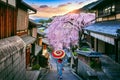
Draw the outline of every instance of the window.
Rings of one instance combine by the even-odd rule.
[[[109,5],[105,7],[104,8],[99,10],[99,16],[107,16],[113,14],[115,11],[115,5],[113,4],[111,5]]]
[[[111,7],[105,7],[107,8],[103,9],[103,14],[105,15],[110,14],[111,10]]]
[[[115,12],[115,5],[112,5],[112,12]]]
[[[103,15],[108,15],[115,12],[115,5],[113,4],[112,6],[108,6],[103,9]]]

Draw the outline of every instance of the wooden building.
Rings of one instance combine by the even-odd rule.
[[[48,66],[49,53],[48,49],[49,45],[49,43],[46,37],[46,34],[43,32],[44,31],[39,28],[44,28],[45,30],[45,26],[43,26],[41,25],[37,30],[37,35],[38,41],[36,42],[40,45],[38,46],[42,46],[41,54],[40,59],[41,57],[40,61],[41,63],[39,64],[44,67]],[[44,63],[43,61],[44,59]],[[43,65],[41,65],[41,64],[42,64]]]
[[[42,24],[37,23],[30,19],[29,20],[29,25],[28,30],[28,34],[33,37],[37,39],[36,40],[33,47],[34,47],[33,50],[32,54],[34,55],[31,55],[31,60],[34,62],[32,63],[31,64],[35,63],[33,64],[39,64],[40,63],[39,60],[39,56],[41,55],[42,45],[40,45],[36,42],[40,39],[38,38],[37,37],[37,28]],[[35,49],[35,50],[34,51],[34,49]]]
[[[30,15],[29,11],[33,11],[31,12],[36,13],[36,9],[33,8],[21,0],[18,0],[17,5],[17,9],[18,13],[17,14],[17,23],[16,34],[22,38],[22,39],[26,44],[26,68],[30,67],[31,65],[31,60],[32,62],[31,57],[31,55],[35,55],[35,44],[36,38],[31,36],[28,31],[29,26],[28,28],[29,22],[29,15]]]
[[[0,0],[0,40],[0,68],[0,80],[26,80],[26,62],[28,62],[28,56],[26,56],[27,54],[25,53],[30,51],[27,51],[29,50],[25,51],[26,47],[26,44],[28,47],[29,43],[31,44],[35,39],[28,36],[27,37],[26,39],[25,37],[23,38],[27,41],[26,42],[21,39],[20,37],[27,35],[28,21],[28,9],[33,10],[35,12],[37,11],[25,3],[21,0]],[[27,44],[24,43],[28,42],[27,43]],[[27,61],[26,59],[27,57]]]
[[[89,10],[95,11],[96,15],[96,23],[93,24],[85,28],[84,27],[84,32],[86,35],[86,37],[89,43],[91,43],[92,47],[95,51],[100,52],[111,57],[114,60],[120,63],[120,0],[116,1],[117,0],[100,0],[96,2],[95,2],[91,8]]]
[[[16,26],[17,20],[17,11],[16,0],[7,0],[9,1],[5,0],[0,0],[0,39],[6,38],[12,36],[16,35],[16,27],[17,25]]]
[[[28,18],[29,14],[28,16],[28,11],[32,11],[30,10],[34,11],[35,14],[36,12],[36,10],[21,0],[0,0],[0,39],[5,38],[16,35],[17,33],[17,35],[26,34],[27,32],[28,22]]]
[[[29,11],[34,11],[32,12],[36,13],[36,9],[33,8],[21,0],[18,0],[17,6],[18,6],[17,12],[18,10],[17,19],[17,35],[21,36],[22,35],[28,34],[28,29],[29,19],[29,15],[30,15]]]
[[[28,28],[29,16],[31,13],[32,11],[32,15],[34,13],[36,13],[36,9],[33,8],[24,2],[22,1],[24,0],[0,0],[0,39],[1,39],[17,35],[21,37],[26,44],[26,63],[27,65],[30,64],[30,53],[31,53],[35,54],[33,53],[35,50],[34,45],[36,38],[32,37],[33,36],[28,35]]]
[[[37,29],[40,28],[38,27],[42,25],[39,23],[34,22],[32,19],[29,19],[29,25],[28,30],[28,34],[36,38],[37,38],[38,34],[37,33]]]

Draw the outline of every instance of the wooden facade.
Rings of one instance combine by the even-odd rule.
[[[21,0],[18,0],[18,4],[17,2],[18,6],[17,11],[18,11],[17,20],[17,30],[16,28],[17,32],[17,35],[21,37],[26,44],[26,67],[27,69],[31,66],[32,62],[31,64],[32,60],[32,57],[30,57],[35,55],[35,43],[36,39],[30,35],[28,34],[29,26],[28,28],[29,24],[29,15],[30,15],[28,11],[30,10],[34,12],[35,13],[36,13],[36,9],[33,8],[24,2],[21,2]]]
[[[29,12],[28,14],[28,9],[34,12],[35,14],[36,12],[36,10],[21,0],[0,0],[0,39],[5,38],[12,36],[15,36],[16,34],[19,35],[27,34],[28,24],[28,18]]]
[[[37,38],[37,27],[41,25],[42,24],[36,23],[32,20],[30,18],[29,23],[29,28],[28,26],[29,32],[28,30],[29,35],[30,35],[35,38]]]
[[[105,1],[101,2],[101,4],[99,4],[93,9],[96,9],[96,14],[97,12],[96,17],[98,17],[97,20],[97,22],[104,21],[115,20],[119,20],[120,18],[119,14],[120,16],[120,1],[118,0],[119,1],[109,0],[111,1],[103,0]]]
[[[98,4],[94,4],[94,7],[91,8],[92,11],[93,9],[96,13],[96,21],[95,25],[94,24],[91,26],[94,26],[98,25],[97,26],[96,28],[100,29],[99,27],[103,26],[102,27],[100,32],[100,30],[96,30],[95,32],[95,27],[94,28],[94,30],[84,29],[84,33],[88,35],[86,36],[89,36],[89,39],[87,39],[91,44],[93,49],[98,52],[100,52],[106,55],[107,55],[117,62],[119,62],[120,64],[120,54],[119,50],[120,50],[119,46],[120,38],[118,35],[119,33],[117,33],[118,26],[117,28],[118,24],[119,26],[120,16],[120,0],[116,1],[117,0],[101,0],[103,1],[98,1]],[[110,30],[109,27],[114,27],[114,30],[113,31],[111,30],[113,29]],[[114,31],[115,29],[116,31],[117,32],[114,32]],[[112,35],[114,34],[118,34],[116,35]],[[104,29],[103,27],[104,25]],[[109,32],[110,32],[111,32],[110,34]],[[105,29],[107,30],[104,30]]]
[[[31,11],[35,13],[36,13],[36,9],[33,8],[21,0],[18,0],[17,5],[18,8],[17,9],[18,13],[17,18],[17,35],[21,36],[24,35],[28,35],[28,29],[29,19],[29,15],[30,15],[29,11]]]
[[[17,35],[18,36],[20,36],[22,38],[26,45],[26,67],[29,66],[30,66],[31,58],[30,54],[31,56],[31,54],[35,54],[35,40],[37,40],[33,37],[28,35],[28,28],[29,16],[29,12],[27,11],[31,10],[34,13],[36,13],[36,9],[33,8],[24,2],[22,1],[24,0],[0,0],[0,39],[1,39]],[[37,32],[36,33],[37,35]]]
[[[18,8],[18,12],[17,21],[17,35],[19,35],[19,36],[27,34],[28,28],[28,24],[29,20],[28,22],[28,16],[29,16],[27,11],[21,10],[23,9]]]
[[[27,48],[26,51],[26,69],[29,65],[30,67],[30,48]]]
[[[1,1],[0,2],[0,39],[5,38],[16,35],[16,30],[17,16],[17,9],[14,7]]]

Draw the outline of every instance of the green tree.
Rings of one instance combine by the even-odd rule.
[[[38,22],[44,24],[45,23],[45,19],[44,21],[43,19]]]
[[[41,23],[43,24],[46,23],[49,23],[53,20],[50,18],[47,20],[43,20],[43,19],[38,22]]]

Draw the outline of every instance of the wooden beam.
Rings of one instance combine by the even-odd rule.
[[[118,62],[118,39],[115,39],[115,61]]]

